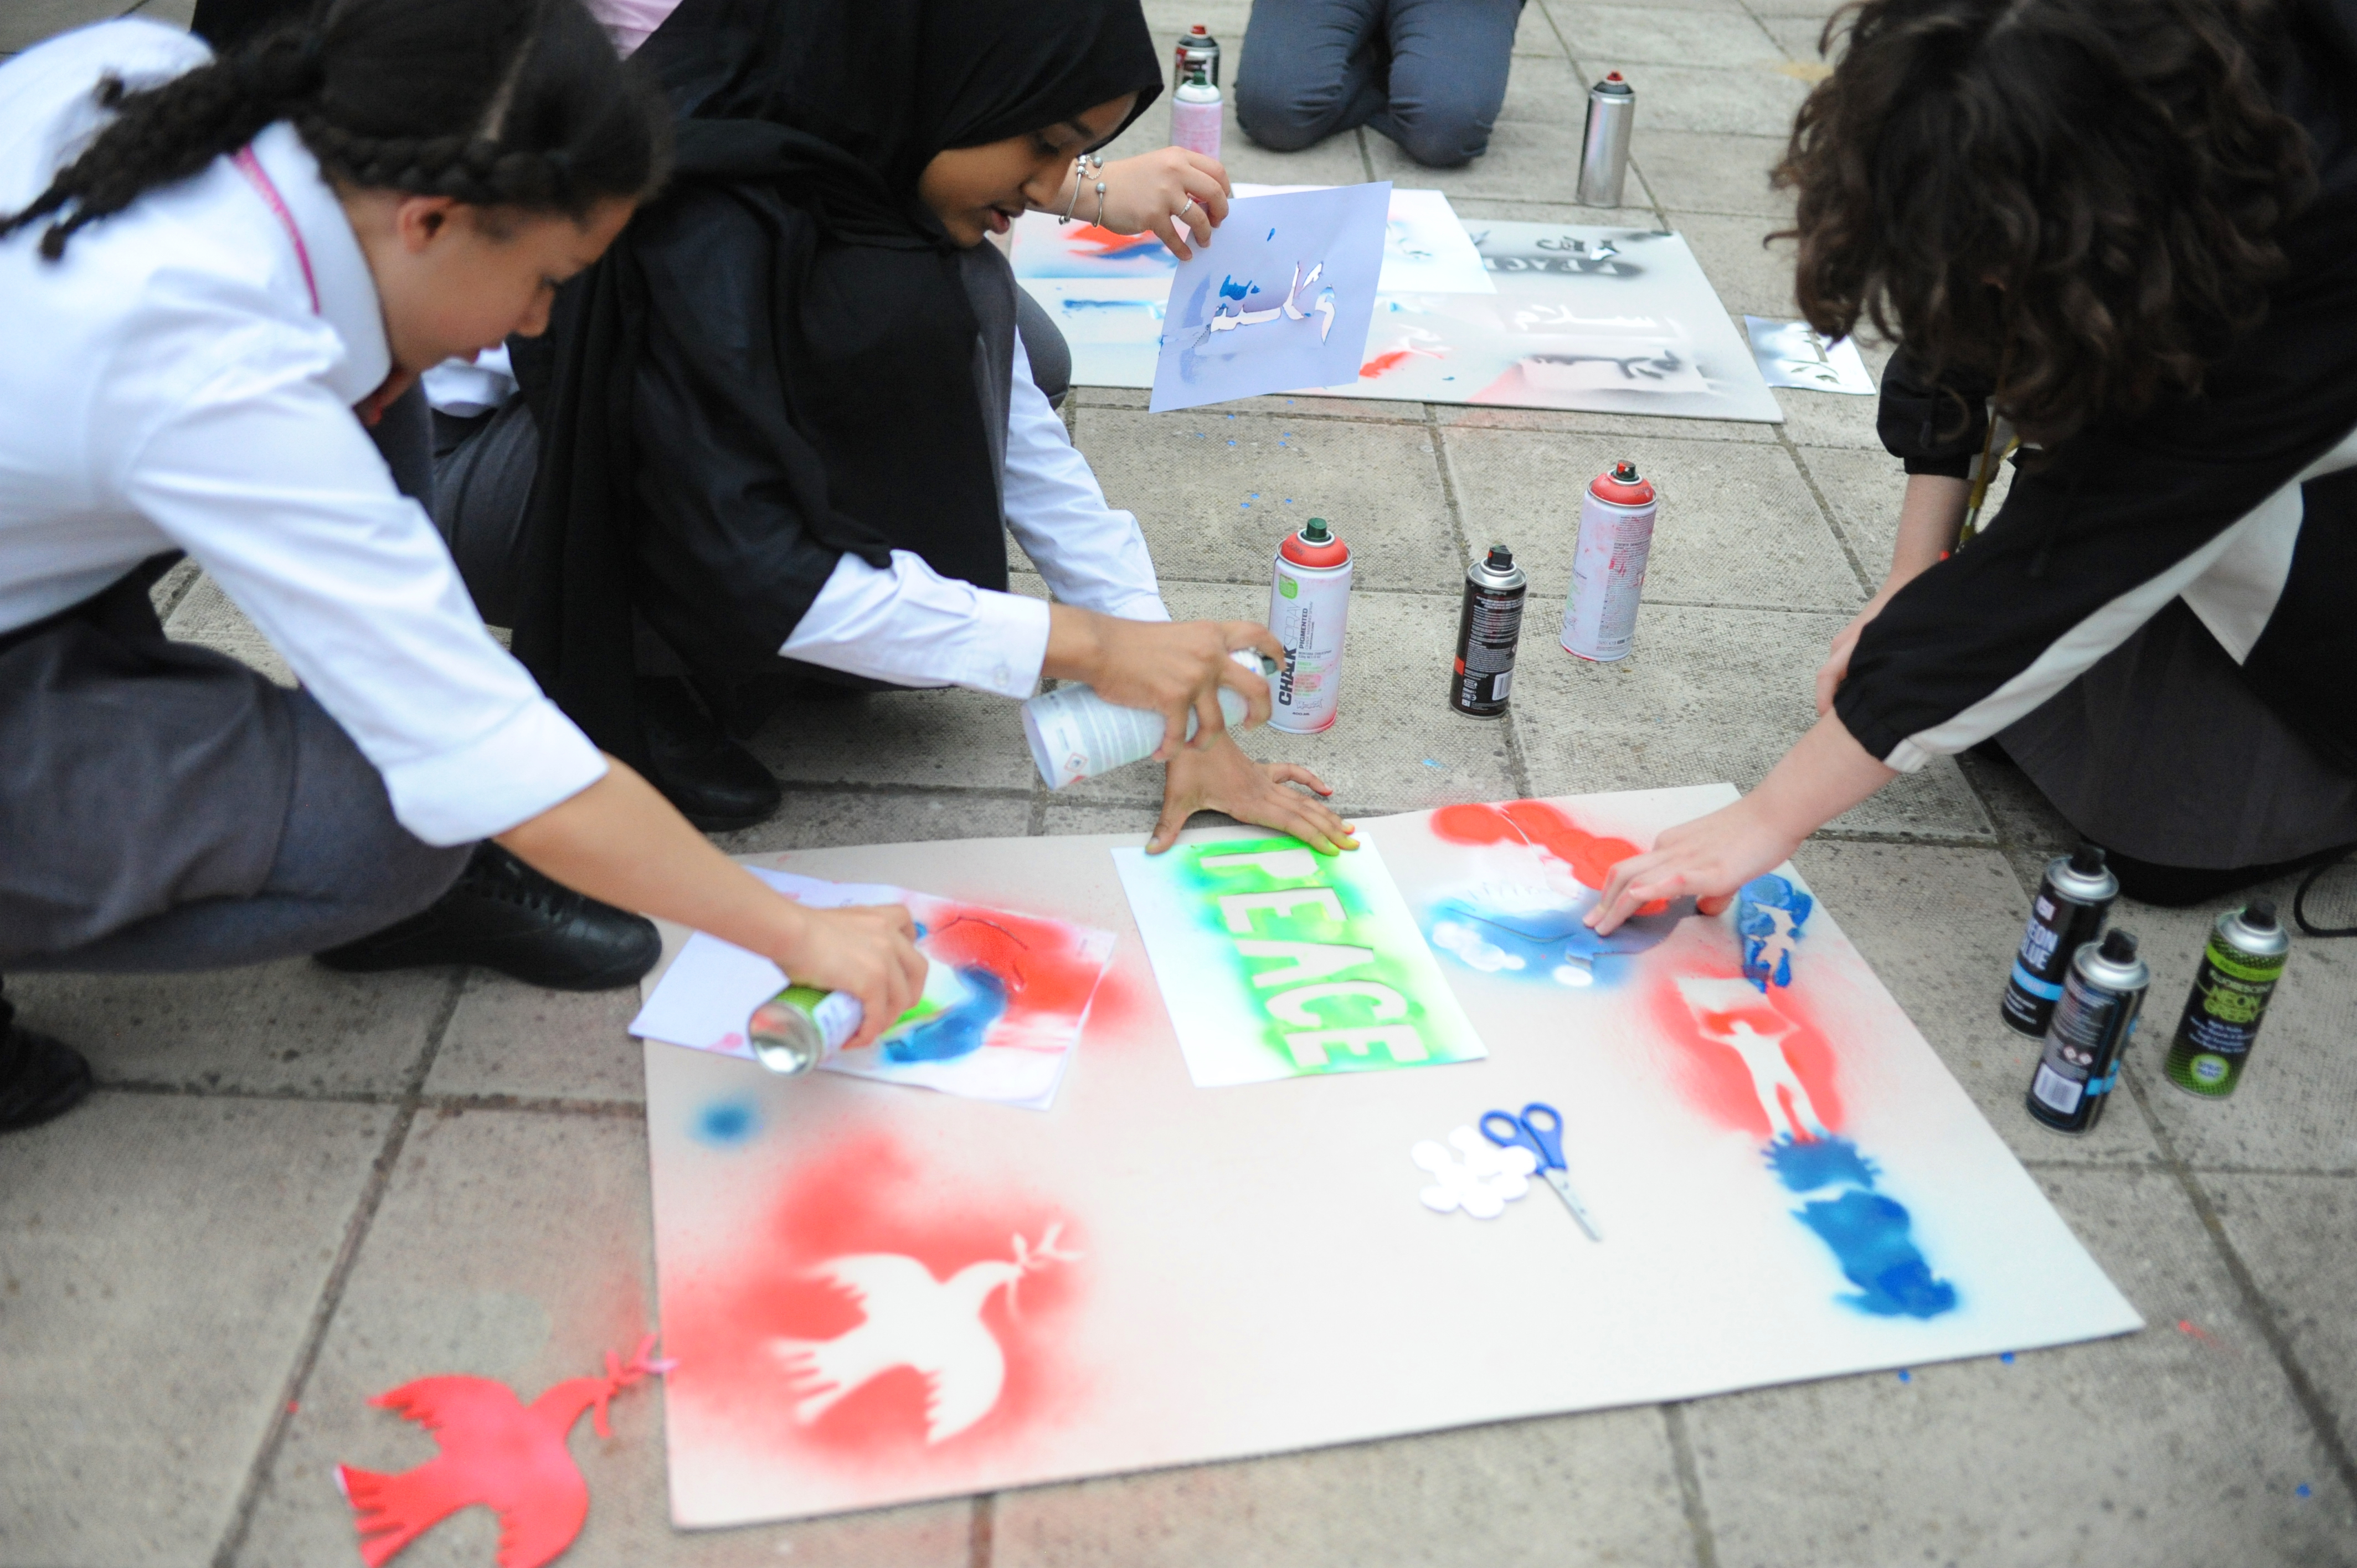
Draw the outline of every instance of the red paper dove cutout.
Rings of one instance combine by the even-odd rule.
[[[435,1459],[392,1476],[339,1466],[335,1477],[354,1511],[361,1557],[369,1568],[380,1567],[449,1514],[471,1505],[491,1508],[501,1519],[497,1568],[543,1568],[572,1544],[587,1517],[588,1488],[566,1447],[570,1431],[585,1410],[592,1411],[598,1435],[610,1436],[607,1405],[617,1392],[647,1376],[668,1371],[673,1363],[648,1359],[655,1337],[649,1335],[627,1366],[608,1351],[606,1374],[562,1380],[526,1407],[507,1385],[491,1380],[459,1375],[422,1379],[371,1399],[370,1404],[393,1410],[434,1434],[441,1452]]]

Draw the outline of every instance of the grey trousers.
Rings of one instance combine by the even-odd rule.
[[[1337,133],[1365,125],[1393,140],[1419,163],[1433,167],[1460,166],[1484,152],[1503,103],[1522,0],[1255,0],[1236,71],[1235,98],[1239,124],[1253,141],[1276,151],[1297,151]]]

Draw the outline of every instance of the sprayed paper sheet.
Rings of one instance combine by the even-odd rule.
[[[892,903],[906,905],[919,926],[919,948],[931,962],[926,1005],[871,1044],[829,1059],[823,1070],[1042,1110],[1051,1105],[1070,1054],[1081,1036],[1095,990],[1109,962],[1114,940],[1110,934],[1047,918],[930,897],[893,886],[834,882],[756,867],[753,874],[806,906],[825,908]],[[629,1027],[638,1036],[753,1060],[745,1028],[752,1012],[784,988],[786,978],[772,961],[700,931],[691,935]]]
[[[673,1517],[685,1527],[792,1518],[2058,1346],[2137,1328],[2140,1324],[1821,905],[1768,934],[1789,946],[1789,987],[1750,985],[1734,910],[1713,919],[1673,904],[1601,943],[1576,919],[1615,856],[1735,797],[1714,787],[1475,806],[1360,822],[1491,1053],[1448,1071],[1348,1072],[1222,1091],[1195,1089],[1114,863],[1134,837],[1030,838],[833,849],[765,858],[813,877],[920,886],[976,906],[1014,906],[1121,938],[1054,1111],[1041,1116],[829,1074],[782,1079],[728,1056],[646,1045],[651,1144]],[[1542,1183],[1487,1220],[1426,1205],[1435,1175],[1411,1151],[1534,1101],[1558,1108],[1570,1177],[1604,1239],[1591,1242]],[[1189,832],[1182,844],[1252,843],[1262,832]]]
[[[1756,361],[1767,385],[1857,395],[1873,395],[1878,391],[1853,340],[1846,338],[1830,340],[1803,322],[1746,316],[1744,321]]]
[[[1463,1062],[1487,1055],[1374,849],[1320,856],[1282,836],[1242,843],[1182,843],[1157,856],[1133,846],[1116,849],[1113,856],[1195,1085],[1207,1088],[1297,1077]]]

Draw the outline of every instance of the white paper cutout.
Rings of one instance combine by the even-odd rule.
[[[1410,1155],[1415,1163],[1436,1178],[1435,1185],[1425,1187],[1418,1196],[1427,1207],[1440,1213],[1461,1211],[1477,1219],[1491,1219],[1501,1215],[1507,1202],[1521,1198],[1530,1191],[1530,1177],[1537,1169],[1536,1156],[1522,1145],[1497,1146],[1469,1126],[1458,1126],[1448,1137],[1457,1153],[1429,1139],[1415,1144]]]

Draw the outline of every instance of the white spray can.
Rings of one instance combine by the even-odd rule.
[[[1217,159],[1222,154],[1222,94],[1220,89],[1210,81],[1203,63],[1191,64],[1189,78],[1175,90],[1172,97],[1170,144]]]
[[[1146,758],[1161,745],[1167,727],[1160,714],[1112,704],[1085,685],[1072,684],[1034,696],[1023,703],[1025,731],[1038,770],[1051,790]],[[1232,660],[1263,678],[1274,678],[1279,671],[1276,663],[1253,649],[1232,651]],[[1249,710],[1243,696],[1222,686],[1217,700],[1229,726],[1241,725]],[[1186,734],[1190,740],[1200,726],[1190,711]]]
[[[1615,661],[1630,655],[1656,514],[1654,486],[1641,478],[1633,464],[1623,459],[1590,484],[1583,502],[1570,590],[1561,636],[1561,646],[1577,657],[1598,661]]]
[[[1283,541],[1275,555],[1268,625],[1286,650],[1286,660],[1274,682],[1271,729],[1295,734],[1319,733],[1335,723],[1352,567],[1351,552],[1321,518],[1310,518],[1303,529]]]

